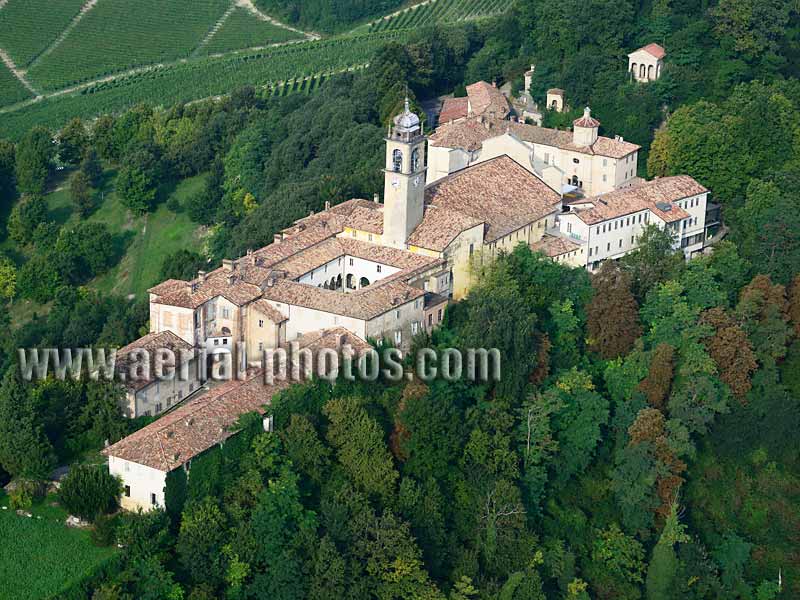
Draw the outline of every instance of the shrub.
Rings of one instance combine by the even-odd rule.
[[[62,482],[60,490],[60,499],[65,508],[72,514],[93,522],[101,515],[115,510],[121,491],[121,483],[119,479],[111,475],[106,468],[101,468],[82,466],[72,469]]]
[[[106,547],[113,545],[116,540],[116,530],[119,519],[117,515],[100,515],[95,519],[94,527],[91,532],[91,539],[96,546]]]

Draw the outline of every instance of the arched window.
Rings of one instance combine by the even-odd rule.
[[[633,62],[630,69],[634,76],[636,75],[637,65],[635,62]]]
[[[355,289],[354,279],[354,275],[352,274],[347,274],[346,279],[346,287],[349,289]]]
[[[365,277],[361,277],[359,283],[359,287],[364,288],[362,287],[366,287],[370,285],[370,281]]]
[[[403,158],[401,149],[395,149],[393,152],[393,170],[396,172],[400,172],[402,169],[402,164]]]
[[[639,71],[640,78],[644,79],[646,76],[646,65],[642,64],[640,66],[640,73]]]
[[[414,149],[411,156],[411,169],[414,173],[420,170],[420,154],[419,149]]]
[[[648,67],[648,79],[653,79],[653,67],[654,66],[650,65]]]

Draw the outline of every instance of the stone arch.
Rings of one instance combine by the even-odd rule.
[[[394,149],[392,157],[392,161],[393,171],[397,172],[401,172],[402,169],[403,155],[402,151],[399,149]]]
[[[355,289],[354,276],[351,272],[351,274],[347,274],[346,279],[346,285],[348,289]]]
[[[632,61],[630,70],[634,76],[635,78],[637,71],[637,63],[633,62]]]
[[[420,153],[419,148],[415,148],[412,152],[411,157],[411,172],[415,172],[419,171],[420,167]]]
[[[335,284],[335,289],[341,289],[342,285],[342,275],[340,274],[336,277]]]
[[[359,281],[359,287],[361,288],[366,287],[370,285],[370,281],[365,277],[361,277]]]
[[[642,80],[646,78],[646,65],[642,64],[640,64],[639,76]]]
[[[648,68],[648,73],[647,75],[648,79],[652,80],[653,78],[653,65],[649,65]]]

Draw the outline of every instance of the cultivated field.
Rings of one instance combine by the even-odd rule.
[[[1,61],[0,63],[0,106],[12,104],[23,101],[33,96]]]
[[[20,68],[25,67],[53,43],[79,13],[85,0],[10,0],[0,11],[0,48],[3,48]]]
[[[70,93],[55,96],[0,114],[0,137],[16,139],[37,124],[57,129],[74,116],[90,118],[99,114],[117,112],[141,102],[164,105],[227,94],[232,90],[245,85],[266,86],[289,80],[300,79],[313,75],[339,71],[368,62],[375,51],[388,40],[402,40],[407,34],[401,31],[326,39],[230,55],[192,60],[164,67],[147,69],[140,72],[83,88]]]
[[[496,15],[505,12],[511,4],[505,0],[429,0],[428,2],[415,5],[392,16],[375,21],[366,26],[371,32],[399,29],[416,28],[442,23],[452,23]]]
[[[114,548],[100,548],[92,544],[87,531],[67,528],[64,524],[65,512],[59,508],[48,506],[53,499],[49,497],[32,509],[33,518],[19,516],[9,508],[0,512],[0,598],[19,600],[38,600],[52,597],[68,589],[92,574],[115,554]],[[8,497],[0,492],[0,506],[9,506]]]
[[[236,7],[234,11],[227,17],[221,27],[213,35],[205,46],[205,52],[209,54],[221,53],[244,48],[260,47],[294,40],[303,39],[303,35],[288,29],[277,26],[257,16],[246,8]]]
[[[51,91],[136,67],[188,57],[231,5],[228,0],[108,0],[101,0],[87,13],[61,43],[43,60],[34,65],[28,72],[29,79],[44,91]]]

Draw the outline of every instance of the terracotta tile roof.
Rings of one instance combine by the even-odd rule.
[[[175,355],[175,362],[172,366],[176,366],[180,357],[179,351],[187,352],[192,350],[193,346],[171,331],[164,331],[159,333],[149,333],[135,341],[120,349],[116,353],[115,371],[120,378],[124,378],[123,384],[126,389],[134,391],[141,389],[154,381],[156,376],[155,362],[158,350],[171,350]],[[143,371],[134,380],[129,377],[129,367],[133,361],[140,361],[143,357],[137,356],[136,352],[142,350],[149,352],[150,367],[149,374],[146,378]]]
[[[471,151],[479,149],[485,140],[504,134],[509,122],[505,121],[476,117],[455,123],[447,123],[438,127],[434,134],[429,137],[430,144],[435,147],[460,148]]]
[[[157,295],[152,303],[179,307],[195,309],[212,299],[221,296],[238,306],[242,306],[258,298],[262,294],[259,286],[248,282],[236,271],[230,272],[221,267],[207,274],[205,280],[197,279],[192,282],[185,282],[183,289],[175,289],[175,291]]]
[[[657,59],[662,59],[666,56],[666,52],[663,47],[656,43],[651,43],[634,51],[632,54],[636,52],[642,51],[646,52]]]
[[[358,207],[350,214],[344,222],[344,227],[366,232],[370,233],[383,234],[383,205],[370,202],[370,207]]]
[[[435,182],[426,189],[426,204],[449,211],[458,212],[486,223],[485,242],[492,242],[557,210],[561,202],[561,197],[537,177],[510,158],[504,155],[466,168]],[[428,244],[437,245],[435,240],[418,239],[418,245],[428,248]]]
[[[573,121],[573,127],[594,128],[599,127],[601,123],[596,118],[591,117],[591,113],[589,108],[587,107],[584,112],[583,116]]]
[[[530,245],[531,249],[535,251],[540,251],[550,258],[562,255],[580,248],[581,244],[562,236],[544,235],[542,239]]]
[[[559,88],[552,88],[547,90],[547,94],[550,95],[559,95],[563,96],[564,94],[564,90]]]
[[[457,211],[431,205],[426,208],[422,220],[412,233],[408,240],[408,244],[439,252],[443,251],[461,232],[484,223],[482,219],[470,216]]]
[[[348,293],[316,287],[288,280],[279,280],[265,289],[264,297],[270,301],[300,306],[333,314],[351,317],[357,319],[367,321],[386,313],[399,305],[424,295],[424,291],[407,284],[402,278],[388,277],[369,286]]]
[[[295,340],[298,344],[300,349],[310,349],[313,354],[323,349],[339,350],[345,345],[349,345],[356,354],[371,349],[371,345],[360,337],[342,327],[333,327],[335,328],[322,329],[302,335]]]
[[[468,116],[469,99],[466,97],[460,97],[456,98],[446,98],[443,103],[441,111],[438,118],[439,123],[446,123],[458,119],[464,118]]]
[[[659,218],[666,222],[674,222],[689,217],[688,213],[675,204],[677,201],[704,193],[709,190],[687,175],[660,178],[632,187],[616,190],[604,195],[591,198],[573,201],[571,205],[591,204],[592,208],[578,209],[574,212],[581,220],[590,225],[644,210],[650,210]],[[669,211],[659,207],[659,203],[667,203],[670,207]]]
[[[574,144],[572,132],[540,127],[517,122],[486,118],[473,118],[455,123],[451,123],[440,126],[430,138],[431,145],[436,147],[459,148],[472,151],[481,148],[485,140],[509,133],[523,141],[535,144],[550,146],[583,154],[604,156],[619,159],[639,150],[640,146],[632,143],[601,136],[600,135],[591,147],[579,146]]]
[[[267,317],[271,321],[276,324],[278,324],[288,320],[288,317],[284,315],[265,300],[261,299],[256,301],[252,304],[253,308],[261,314]]]
[[[479,81],[466,87],[467,95],[470,105],[472,113],[479,116],[485,114],[499,118],[503,118],[509,114],[509,106],[508,101],[501,91],[496,87],[484,81]]]
[[[427,292],[425,295],[425,309],[429,309],[440,305],[449,303],[449,298],[445,296],[431,292]]]
[[[225,440],[236,432],[231,430],[241,415],[252,411],[264,412],[262,407],[268,404],[274,394],[290,384],[286,381],[277,381],[272,385],[266,385],[261,371],[252,372],[247,379],[228,381],[189,401],[145,427],[103,450],[103,454],[141,464],[167,473],[184,464],[196,456]]]

